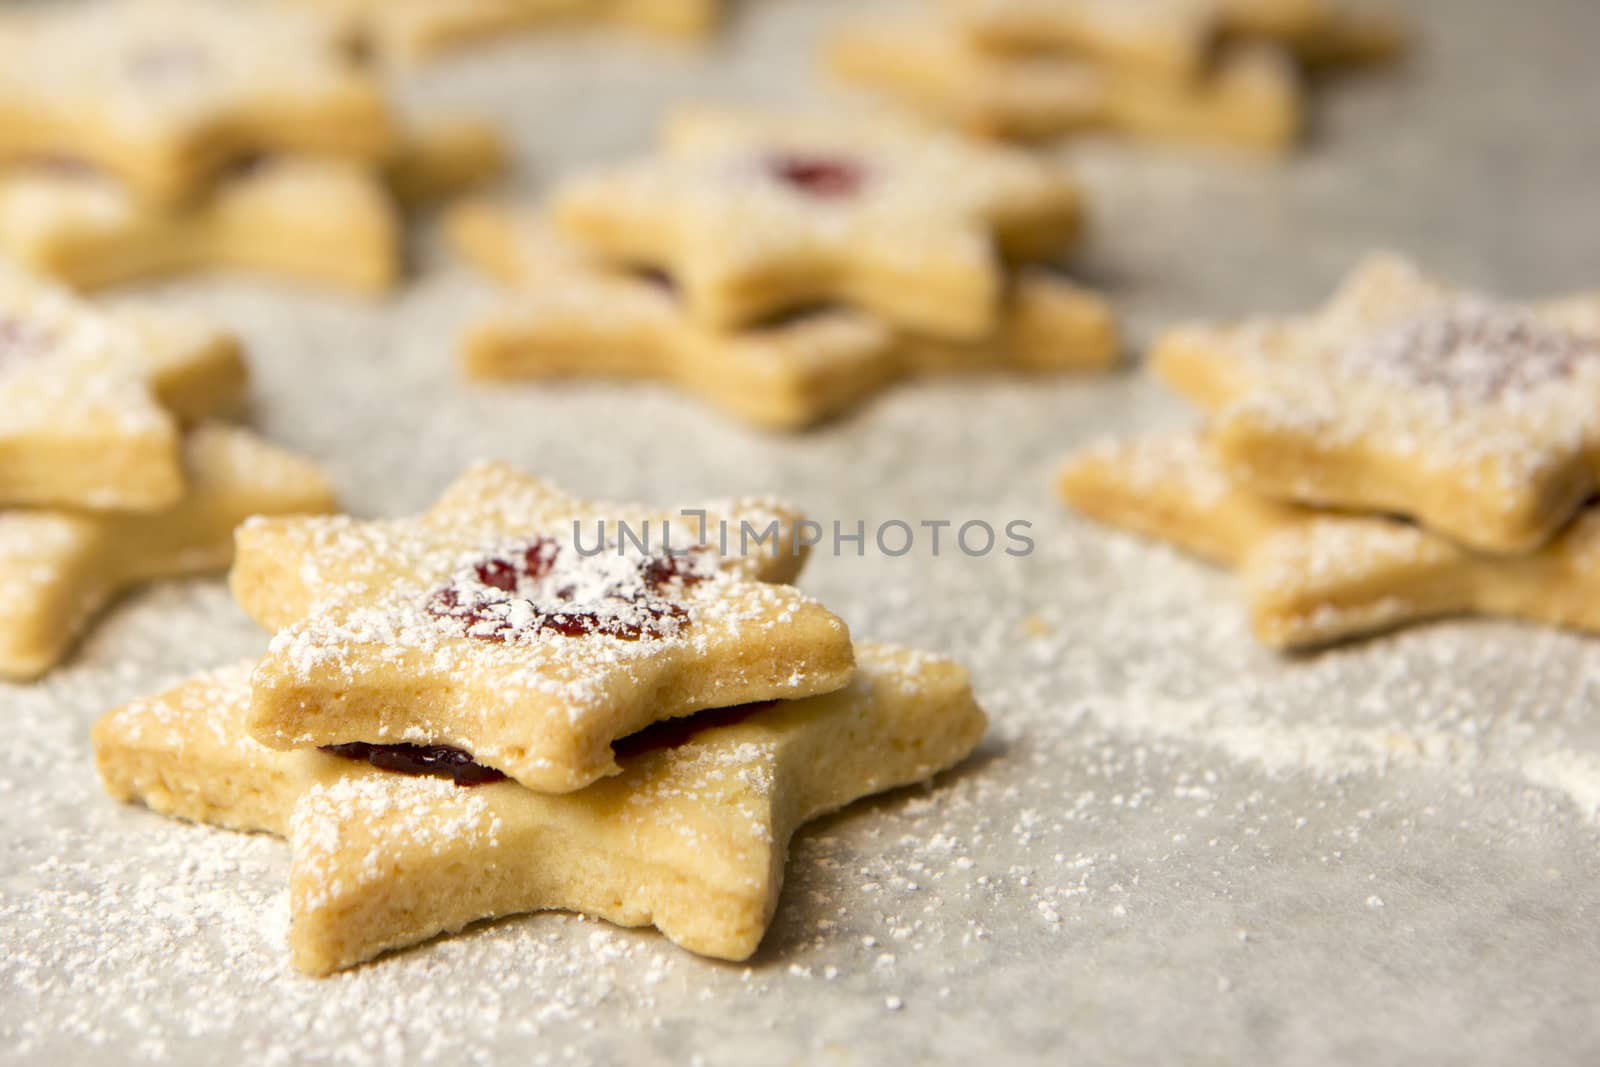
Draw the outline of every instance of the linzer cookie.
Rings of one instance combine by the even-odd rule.
[[[207,424],[187,434],[182,451],[188,488],[176,505],[153,514],[47,510],[0,510],[0,656],[0,679],[35,678],[56,664],[96,613],[125,588],[154,579],[223,569],[232,557],[234,527],[251,515],[325,511],[333,509],[332,492],[312,462],[276,448],[243,430]]]
[[[896,327],[947,339],[977,341],[993,335],[1000,323],[1006,260],[1050,257],[1060,252],[1078,230],[1080,210],[1076,185],[1059,168],[1024,154],[897,125],[696,112],[681,113],[667,126],[664,148],[656,157],[615,166],[568,181],[554,198],[552,216],[562,235],[612,262],[662,269],[673,278],[688,316],[707,329],[727,330],[823,302],[871,311]]]
[[[216,331],[154,312],[103,313],[64,292],[9,270],[0,270],[0,507],[35,506],[159,511],[176,503],[184,491],[178,432],[180,420],[197,420],[226,410],[238,402],[244,372],[234,340]]]
[[[439,752],[395,746],[285,752],[263,747],[251,738],[249,664],[203,675],[163,695],[111,712],[94,729],[95,756],[108,793],[167,814],[235,828],[286,834],[292,843],[290,943],[295,967],[321,975],[487,918],[548,909],[573,910],[628,926],[652,925],[690,952],[725,959],[746,959],[760,943],[777,906],[789,839],[804,822],[859,798],[928,778],[967,756],[986,724],[960,667],[940,657],[867,644],[857,649],[858,675],[844,690],[808,699],[719,709],[653,726],[618,743],[619,774],[581,791],[557,796],[535,793],[482,767]]]
[[[698,37],[712,32],[717,21],[721,0],[297,0],[304,8],[319,8],[346,20],[373,48],[387,56],[411,59],[425,58],[466,45],[538,28],[590,24],[613,25],[671,37]]]
[[[1105,64],[1176,82],[1199,79],[1217,48],[1226,41],[1240,39],[1267,40],[1290,48],[1307,62],[1324,65],[1359,63],[1387,57],[1399,47],[1403,33],[1391,18],[1331,0],[946,0],[947,10],[962,30],[983,47],[1002,52],[1058,52],[1089,57]]]
[[[850,81],[882,91],[926,115],[983,136],[1028,140],[1102,130],[1155,139],[1222,144],[1278,152],[1293,145],[1302,122],[1301,86],[1296,70],[1282,49],[1270,45],[1240,44],[1217,51],[1197,77],[1183,81],[1144,77],[1077,56],[998,52],[984,49],[956,27],[922,17],[860,21],[841,30],[829,41],[828,58],[832,69]]]
[[[231,171],[195,202],[173,207],[151,205],[130,194],[117,179],[89,168],[56,163],[15,166],[0,174],[0,249],[33,271],[84,291],[179,272],[220,269],[244,270],[363,293],[384,291],[399,277],[403,256],[403,226],[396,202],[418,206],[468,187],[497,172],[502,160],[498,139],[479,124],[453,120],[418,128],[385,173],[361,162],[306,156],[267,156]]]
[[[514,288],[514,295],[471,326],[463,342],[462,360],[469,377],[495,380],[585,375],[664,379],[675,383],[733,414],[761,426],[793,429],[811,425],[852,405],[903,373],[1005,368],[1042,371],[1102,369],[1116,360],[1117,332],[1105,300],[1058,275],[1041,270],[1025,270],[1008,298],[1002,327],[993,338],[977,343],[942,342],[893,330],[874,316],[842,308],[819,309],[762,326],[728,332],[704,329],[686,316],[669,277],[606,268],[555,235],[536,210],[477,203],[457,208],[446,221],[451,242],[463,257]]]
[[[328,20],[250,0],[232,2],[153,0],[138,3],[49,5],[39,12],[15,11],[0,21],[0,158],[59,159],[89,164],[120,179],[145,199],[169,203],[196,195],[226,166],[261,153],[310,153],[376,161],[392,152],[395,140],[385,100],[372,78],[354,64],[346,43]]]
[[[761,580],[790,578],[799,568],[793,514],[768,503],[748,502],[669,514],[587,503],[499,464],[471,469],[431,510],[416,519],[374,523],[335,518],[253,522],[241,529],[233,586],[241,605],[268,628],[282,627],[255,673],[251,730],[258,741],[276,748],[351,743],[410,743],[456,747],[539,792],[569,792],[617,771],[610,743],[655,721],[718,706],[822,694],[846,684],[853,668],[847,629],[838,618],[788,586]]]
[[[1363,264],[1323,309],[1308,316],[1178,328],[1160,341],[1152,358],[1158,375],[1214,413],[1214,436],[1230,476],[1260,495],[1316,505],[1405,515],[1472,548],[1499,553],[1528,552],[1546,541],[1596,489],[1600,438],[1600,334],[1585,326],[1581,298],[1548,306],[1512,305],[1447,288],[1398,258],[1382,256]]]
[[[839,31],[829,44],[829,65],[844,78],[884,92],[927,115],[991,138],[1040,139],[1103,129],[1161,141],[1195,141],[1276,152],[1292,145],[1301,125],[1301,87],[1293,65],[1279,49],[1260,45],[1235,45],[1215,55],[1201,76],[1187,82],[1141,77],[1074,56],[999,53],[985,50],[954,28],[921,18],[863,21]]]
[[[1244,490],[1231,479],[1210,443],[1197,434],[1181,433],[1092,448],[1069,462],[1061,477],[1061,494],[1077,509],[1093,517],[1178,546],[1241,571],[1256,634],[1266,644],[1280,648],[1304,648],[1394,628],[1418,620],[1467,613],[1504,615],[1600,632],[1594,559],[1600,558],[1600,510],[1588,508],[1554,540],[1538,551],[1521,557],[1489,557],[1464,550],[1447,539],[1395,518],[1328,513],[1272,502]]]

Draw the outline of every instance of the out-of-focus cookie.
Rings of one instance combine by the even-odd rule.
[[[143,199],[168,204],[198,196],[227,167],[263,153],[304,153],[376,162],[393,153],[397,139],[387,103],[376,81],[353,61],[346,38],[326,19],[253,0],[149,0],[145,2],[52,4],[11,11],[0,22],[0,158],[85,163],[117,178]]]
[[[0,270],[0,508],[25,506],[148,511],[169,508],[184,492],[178,425],[223,413],[238,404],[245,374],[235,338],[213,328],[174,314],[133,308],[107,312],[87,305],[65,291],[8,269]]]
[[[1095,518],[1180,547],[1241,571],[1256,635],[1266,644],[1280,648],[1304,648],[1387,630],[1420,620],[1467,613],[1503,615],[1600,632],[1595,560],[1600,559],[1600,509],[1586,508],[1556,539],[1532,555],[1494,558],[1471,552],[1412,524],[1388,517],[1342,515],[1271,502],[1237,486],[1209,442],[1196,433],[1177,433],[1094,447],[1073,458],[1062,473],[1060,490],[1070,505]]]
[[[1008,299],[1004,322],[996,337],[975,343],[945,342],[896,332],[872,315],[845,309],[821,309],[743,330],[724,332],[704,329],[685,316],[670,277],[605,268],[556,235],[536,209],[470,202],[450,213],[446,228],[456,252],[515,291],[469,327],[460,351],[464,369],[471,378],[495,380],[585,376],[662,379],[674,382],[736,416],[762,426],[797,430],[853,405],[905,373],[1006,369],[1034,371],[1105,369],[1117,359],[1117,329],[1105,300],[1059,275],[1027,268]]]
[[[921,18],[858,21],[840,30],[829,42],[827,57],[832,68],[847,80],[882,91],[929,117],[958,126],[976,135],[1025,140],[1104,130],[1154,139],[1224,144],[1265,151],[1282,151],[1293,145],[1301,125],[1301,86],[1295,67],[1281,49],[1271,45],[1235,45],[1211,58],[1203,74],[1189,81],[1144,78],[1079,57],[1044,54],[996,52],[983,49],[955,27]]]
[[[27,509],[0,510],[0,655],[0,677],[15,680],[35,678],[57,664],[94,616],[122,590],[151,580],[224,569],[232,557],[234,527],[253,515],[322,512],[334,509],[333,494],[326,479],[312,461],[274,447],[248,431],[209,423],[187,433],[182,450],[188,488],[175,506],[153,513],[120,513]]]
[[[411,60],[427,58],[465,46],[539,28],[592,24],[619,26],[671,38],[697,38],[710,34],[717,26],[721,0],[295,0],[303,6],[319,8],[339,18],[374,49],[386,56]]]
[[[1178,327],[1159,340],[1151,360],[1158,375],[1214,414],[1214,438],[1231,475],[1254,493],[1305,504],[1406,515],[1479,551],[1528,552],[1546,541],[1597,488],[1600,471],[1600,334],[1584,326],[1584,298],[1546,306],[1512,305],[1452,289],[1396,256],[1376,256],[1359,267],[1321,311],[1296,317]]]
[[[1061,168],[1023,153],[896,124],[684,111],[667,124],[664,149],[652,158],[605,168],[567,181],[554,198],[551,215],[562,234],[592,253],[618,263],[658,268],[673,277],[688,315],[707,329],[727,330],[823,302],[871,311],[896,327],[953,340],[977,341],[992,335],[999,326],[1007,260],[1054,257],[1072,241],[1081,222],[1077,185]]]

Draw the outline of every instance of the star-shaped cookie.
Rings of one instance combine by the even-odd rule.
[[[1451,289],[1395,256],[1377,256],[1360,266],[1320,312],[1295,318],[1180,327],[1159,341],[1152,359],[1157,374],[1215,414],[1215,437],[1232,477],[1263,495],[1323,506],[1406,515],[1475,549],[1502,553],[1528,551],[1546,541],[1596,489],[1600,462],[1600,333],[1574,328],[1571,312],[1508,304]]]
[[[1358,63],[1384,58],[1400,46],[1401,30],[1393,20],[1373,12],[1349,9],[1333,0],[946,0],[946,7],[959,29],[983,47],[1002,52],[1052,52],[1076,55],[1170,81],[1192,81],[1200,78],[1219,45],[1234,39],[1263,40],[1289,47],[1306,62],[1322,65]]]
[[[414,519],[367,523],[341,518],[260,521],[241,527],[232,588],[244,609],[269,628],[282,628],[256,671],[251,730],[261,743],[280,748],[353,742],[411,742],[455,746],[539,792],[568,792],[616,771],[610,743],[655,721],[717,706],[818,694],[844,686],[853,671],[848,633],[843,621],[786,584],[800,566],[797,515],[769,501],[748,501],[670,512],[585,502],[501,464],[471,468],[429,511]]]
[[[996,52],[982,48],[953,26],[916,17],[856,21],[830,39],[827,56],[832,69],[848,80],[884,92],[936,120],[952,123],[976,135],[1026,140],[1107,129],[1140,137],[1214,143],[1273,152],[1291,147],[1301,126],[1301,85],[1293,65],[1280,47],[1268,45],[1235,45],[1219,51],[1199,76],[1183,82],[1149,78],[1069,55]]]
[[[662,269],[674,278],[690,316],[707,328],[728,330],[822,302],[869,310],[901,328],[955,340],[979,340],[993,333],[999,322],[1006,258],[1050,258],[1071,241],[1080,221],[1076,184],[1057,166],[1019,152],[896,124],[686,111],[668,123],[660,155],[579,176],[558,189],[551,211],[559,231],[591,252],[618,262]]]
[[[58,288],[35,281],[14,270],[0,268],[0,507],[33,506],[157,511],[175,504],[184,488],[179,451],[178,424],[218,414],[237,403],[245,374],[235,340],[213,329],[166,314],[145,311],[101,312]]]
[[[1511,616],[1590,631],[1600,631],[1600,583],[1594,563],[1600,559],[1600,509],[1589,507],[1551,543],[1526,557],[1490,557],[1464,550],[1447,539],[1395,518],[1340,515],[1277,503],[1252,494],[1232,481],[1211,443],[1197,433],[1175,433],[1092,448],[1069,462],[1061,477],[1061,494],[1077,509],[1099,520],[1165,541],[1241,571],[1256,635],[1270,647],[1300,649],[1387,630],[1420,620],[1469,613]]]
[[[251,515],[330,511],[335,504],[328,483],[313,463],[269,444],[245,430],[210,424],[193,430],[185,438],[183,453],[189,489],[172,508],[156,513],[99,513],[30,509],[0,510],[0,656],[0,678],[17,680],[35,678],[57,664],[92,618],[124,589],[154,579],[223,569],[233,554],[233,529]]]
[[[1117,331],[1106,301],[1058,275],[1032,268],[1024,271],[1007,302],[1004,324],[995,337],[976,343],[942,342],[896,332],[871,315],[845,309],[821,309],[760,327],[731,332],[706,330],[685,315],[670,278],[605,268],[556,235],[536,209],[470,202],[452,211],[446,221],[451,243],[462,257],[515,289],[515,296],[468,328],[461,357],[470,377],[495,380],[595,375],[671,380],[737,416],[761,426],[790,429],[809,426],[852,405],[903,373],[1008,368],[1026,370],[1103,369],[1117,358]]]
[[[355,65],[346,42],[328,20],[253,0],[187,2],[152,0],[145,2],[47,5],[46,11],[10,13],[0,25],[0,157],[83,161],[118,177],[147,199],[169,203],[192,196],[229,163],[264,152],[314,153],[377,161],[393,151],[395,138],[386,101],[374,79]]]
[[[33,271],[85,291],[190,270],[234,269],[258,272],[361,293],[378,293],[392,286],[402,266],[402,222],[395,202],[416,207],[462,190],[497,172],[502,160],[498,139],[479,124],[456,120],[429,125],[411,133],[384,175],[363,162],[304,156],[267,156],[227,173],[200,199],[177,206],[152,205],[130,194],[117,179],[88,167],[53,164],[18,165],[0,173],[0,249]]]
[[[628,926],[652,925],[692,953],[734,960],[748,958],[762,938],[778,903],[789,839],[804,822],[867,795],[926,779],[966,757],[982,736],[986,724],[959,666],[937,656],[866,644],[857,650],[858,672],[848,687],[825,696],[712,711],[650,728],[620,744],[620,773],[579,792],[556,796],[535,793],[507,780],[467,788],[446,777],[417,777],[314,750],[283,752],[262,747],[249,737],[249,664],[204,675],[158,697],[110,712],[93,731],[97,762],[108,792],[121,800],[140,800],[161,813],[237,828],[287,834],[294,852],[290,892],[292,957],[299,969],[321,975],[489,917],[552,909],[577,911]],[[367,759],[408,758],[407,766],[463,774],[464,764],[423,763],[416,753],[368,752]]]
[[[671,37],[697,37],[711,33],[717,22],[721,0],[297,0],[305,7],[317,7],[349,20],[359,34],[382,54],[403,59],[423,59],[466,45],[540,27],[594,23],[616,25]]]

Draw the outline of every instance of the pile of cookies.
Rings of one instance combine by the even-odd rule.
[[[262,272],[363,293],[384,291],[396,281],[404,258],[400,206],[452,191],[496,172],[501,148],[493,133],[475,122],[451,122],[410,131],[402,127],[375,77],[360,63],[349,35],[330,19],[267,0],[33,5],[0,17],[0,251],[35,272],[84,290],[186,270],[226,267]]]
[[[248,431],[213,421],[239,406],[247,374],[234,338],[188,317],[142,307],[100,312],[65,292],[0,268],[0,591],[0,679],[23,680],[39,676],[57,664],[97,612],[123,589],[154,578],[223,569],[231,559],[234,527],[251,515],[330,511],[333,492],[313,462],[271,446]]]
[[[287,836],[292,844],[290,939],[295,966],[322,975],[489,917],[546,909],[569,909],[629,926],[652,925],[692,952],[737,961],[754,952],[775,910],[789,837],[802,822],[872,793],[924,780],[964,758],[986,729],[961,667],[932,654],[853,644],[843,621],[789,585],[805,560],[797,513],[771,500],[746,500],[669,512],[585,502],[500,464],[473,467],[417,519],[369,523],[336,516],[253,520],[241,528],[231,586],[242,608],[276,635],[262,661],[210,673],[107,715],[93,732],[98,765],[109,793],[179,817]]]
[[[1059,167],[1017,151],[896,124],[695,110],[681,110],[666,122],[657,153],[566,180],[546,206],[470,204],[452,213],[447,228],[460,255],[515,289],[505,306],[471,327],[462,345],[465,372],[478,380],[584,375],[659,378],[676,383],[751,424],[801,429],[849,407],[893,379],[913,373],[990,369],[1041,371],[1104,369],[1117,359],[1117,333],[1107,304],[1051,267],[1078,235],[1082,211],[1077,186]]]
[[[1210,142],[1275,153],[1293,146],[1302,125],[1302,72],[1377,60],[1391,54],[1400,44],[1399,28],[1384,18],[1346,10],[1340,0],[943,0],[933,13],[923,4],[904,14],[872,17],[847,24],[829,43],[826,56],[830,68],[846,80],[880,92],[928,116],[981,135],[1015,139],[1039,139],[1107,129],[1138,137]]]
[[[697,39],[711,35],[719,20],[721,0],[295,0],[307,8],[316,8],[342,19],[367,48],[390,59],[413,60],[431,57],[466,45],[498,39],[509,33],[539,28],[584,25],[616,26],[670,39]]]
[[[1068,464],[1060,485],[1067,500],[1087,514],[1182,546],[1242,571],[1258,637],[1276,648],[1303,648],[1393,628],[1418,619],[1477,610],[1600,632],[1595,560],[1600,558],[1600,511],[1590,503],[1600,487],[1600,295],[1588,294],[1531,305],[1510,304],[1447,287],[1398,257],[1381,255],[1360,266],[1322,310],[1298,317],[1180,327],[1160,340],[1151,358],[1156,375],[1211,415],[1207,430],[1097,446]]]

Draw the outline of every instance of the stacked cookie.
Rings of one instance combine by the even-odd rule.
[[[883,93],[931,117],[986,136],[1033,140],[1095,130],[1109,130],[1140,137],[1210,142],[1278,152],[1292,145],[1302,124],[1301,70],[1370,61],[1388,55],[1399,45],[1399,30],[1386,20],[1345,10],[1338,0],[945,0],[932,14],[922,6],[904,15],[871,18],[846,25],[828,45],[827,62],[843,78]]]
[[[743,960],[757,947],[776,906],[789,836],[802,822],[862,796],[925,779],[965,757],[985,727],[960,667],[930,654],[852,643],[844,622],[788,585],[805,559],[799,516],[779,503],[751,500],[664,512],[585,502],[499,464],[474,467],[420,518],[380,523],[333,518],[261,519],[240,529],[232,587],[242,607],[276,635],[262,661],[212,673],[103,718],[93,738],[107,790],[169,814],[291,838],[292,959],[301,970],[321,975],[488,917],[546,909],[571,909],[626,925],[652,925],[697,954]]]
[[[64,3],[4,15],[0,25],[0,250],[31,269],[82,289],[158,275],[204,268],[242,268],[360,292],[382,291],[396,280],[402,263],[400,203],[442,193],[491,173],[499,165],[499,144],[490,132],[473,123],[450,123],[409,132],[401,129],[379,84],[356,60],[351,40],[331,21],[260,0],[143,3]]]
[[[328,511],[334,503],[327,482],[312,462],[273,447],[247,431],[210,421],[240,404],[246,372],[235,339],[207,325],[151,309],[95,310],[64,292],[6,269],[0,272],[0,591],[0,679],[32,679],[57,664],[96,613],[123,589],[150,579],[224,568],[232,555],[232,529],[252,514]]]
[[[1600,630],[1600,513],[1591,504],[1600,476],[1600,294],[1518,306],[1449,288],[1397,257],[1379,256],[1360,266],[1322,310],[1300,317],[1176,328],[1159,342],[1152,357],[1156,374],[1211,415],[1208,430],[1095,447],[1069,464],[1060,484],[1067,501],[1093,516],[1182,546],[1242,570],[1258,636],[1274,647],[1301,648],[1395,627],[1413,620],[1472,611],[1509,615],[1588,630]]]
[[[721,0],[292,0],[305,7],[319,9],[342,19],[369,49],[392,59],[413,60],[430,57],[470,44],[499,39],[510,33],[544,28],[583,25],[617,26],[671,39],[692,39],[708,36],[718,24]]]
[[[803,428],[844,409],[907,373],[998,368],[1039,371],[1105,368],[1116,360],[1117,335],[1106,303],[1045,264],[1070,246],[1082,222],[1078,189],[1059,168],[1013,151],[897,125],[683,110],[667,123],[657,155],[574,177],[560,187],[547,207],[469,205],[452,214],[448,231],[461,255],[517,290],[505,306],[471,327],[462,345],[465,371],[480,380],[589,374],[667,379],[754,424],[779,428]]]

